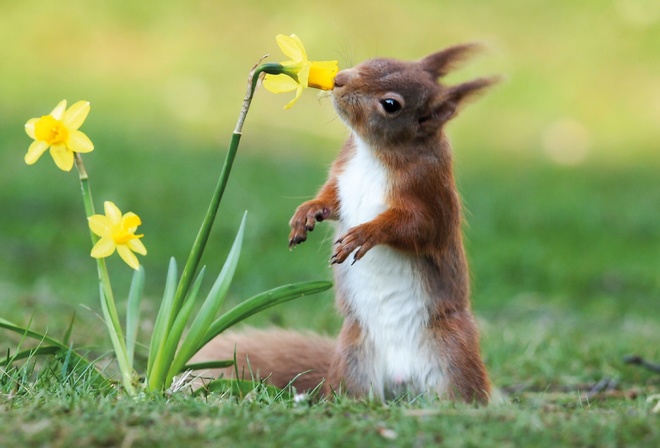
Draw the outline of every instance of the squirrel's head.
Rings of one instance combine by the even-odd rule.
[[[332,95],[335,107],[340,116],[362,139],[379,146],[410,142],[435,136],[445,123],[455,116],[462,105],[496,82],[498,78],[482,78],[452,86],[444,86],[438,80],[467,59],[479,47],[473,43],[448,48],[413,62],[408,62],[389,59],[372,59],[337,74]]]

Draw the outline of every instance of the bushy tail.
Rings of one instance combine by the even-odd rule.
[[[292,384],[299,392],[313,389],[328,378],[330,367],[336,351],[336,343],[333,339],[315,334],[278,329],[265,330],[250,329],[240,332],[228,332],[217,337],[200,350],[190,362],[195,363],[232,359],[236,350],[237,366],[223,369],[218,369],[195,372],[203,378],[235,378],[238,371],[239,379],[256,380],[267,378],[268,383],[281,388],[285,387],[295,379]]]

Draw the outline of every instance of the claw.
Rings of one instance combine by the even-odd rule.
[[[292,248],[301,243],[305,241],[306,241],[306,235],[295,235],[289,239],[289,247]]]

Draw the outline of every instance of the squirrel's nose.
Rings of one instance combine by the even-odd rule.
[[[353,75],[353,71],[350,69],[346,69],[338,72],[335,78],[334,82],[334,86],[335,88],[339,88],[343,87],[352,79]]]

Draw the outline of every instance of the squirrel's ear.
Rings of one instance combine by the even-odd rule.
[[[461,66],[469,57],[482,48],[481,44],[473,43],[469,43],[451,47],[423,58],[420,62],[423,68],[437,77],[441,77],[453,70]]]
[[[480,95],[484,93],[487,88],[499,81],[499,77],[491,77],[487,78],[481,78],[461,84],[446,88],[431,105],[430,110],[430,114],[420,117],[419,122],[421,128],[425,130],[434,130],[439,128],[456,115],[461,107],[468,101],[476,98]]]

